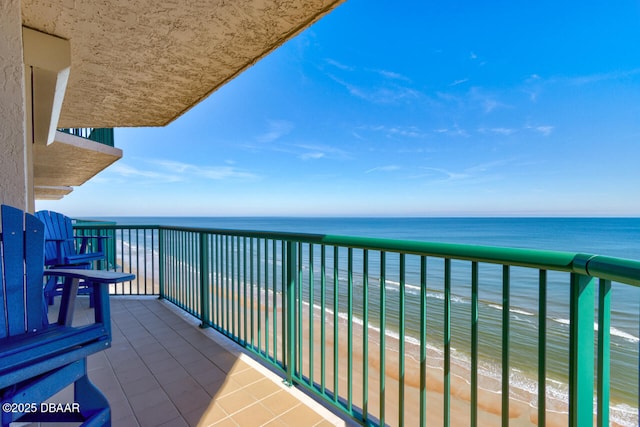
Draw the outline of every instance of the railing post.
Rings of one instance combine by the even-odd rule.
[[[159,294],[158,299],[164,299],[164,284],[165,268],[164,245],[164,229],[159,227],[158,232],[158,265],[158,269],[159,277],[158,275],[159,285]]]
[[[210,301],[209,272],[208,263],[209,257],[208,234],[201,232],[199,234],[199,252],[200,296],[200,316],[201,322],[199,326],[201,328],[206,328],[210,326],[211,320],[209,315]]]
[[[592,426],[594,414],[593,409],[594,387],[594,292],[596,278],[572,272],[570,288],[570,332],[569,343],[570,347],[569,374],[569,425],[573,427]]]
[[[285,364],[287,377],[285,383],[290,386],[293,385],[293,372],[295,352],[294,327],[295,290],[296,280],[296,264],[297,256],[296,252],[297,246],[295,242],[287,241],[286,244],[286,299],[285,301],[286,321],[284,344],[286,351],[286,357]]]

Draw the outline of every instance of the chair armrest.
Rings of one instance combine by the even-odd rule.
[[[109,300],[108,289],[109,284],[129,281],[135,279],[135,275],[131,273],[123,273],[110,271],[94,270],[62,269],[48,269],[43,273],[48,276],[63,277],[71,280],[65,280],[61,302],[58,315],[58,325],[72,326],[74,309],[78,289],[79,281],[83,280],[93,288],[95,304],[94,314],[96,323],[100,323],[104,324],[105,328],[111,333]]]
[[[67,269],[49,269],[44,271],[44,275],[51,276],[73,278],[84,280],[93,283],[104,283],[106,284],[119,283],[127,281],[134,280],[136,276],[132,273],[127,273],[99,270],[89,270]]]

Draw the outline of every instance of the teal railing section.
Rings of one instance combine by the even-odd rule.
[[[59,131],[80,137],[94,141],[109,146],[114,147],[114,133],[113,128],[61,128],[57,130]]]
[[[76,225],[81,233],[107,233],[112,236],[109,267],[137,273],[136,281],[111,290],[113,294],[158,294],[200,319],[203,327],[212,327],[255,354],[280,372],[286,382],[304,388],[325,403],[365,425],[477,425],[490,419],[505,426],[525,419],[536,425],[634,425],[638,422],[640,262],[588,254],[323,235],[261,232],[156,226]]]

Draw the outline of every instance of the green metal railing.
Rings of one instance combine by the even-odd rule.
[[[114,133],[113,128],[61,128],[57,130],[59,131],[87,139],[109,146],[114,147]]]
[[[574,253],[322,235],[186,228],[182,227],[77,225],[82,233],[108,233],[113,236],[109,266],[137,273],[137,279],[126,287],[111,290],[116,294],[158,294],[200,319],[203,326],[216,329],[272,365],[287,382],[303,388],[364,425],[425,425],[434,419],[446,426],[460,422],[460,404],[467,405],[465,424],[478,425],[481,411],[487,411],[505,426],[524,409],[538,426],[559,420],[572,426],[611,425],[610,408],[621,402],[633,424],[638,420],[638,346],[630,334],[632,346],[612,345],[612,299],[616,292],[636,302],[640,300],[640,261]],[[515,385],[520,375],[531,380],[533,391]],[[631,324],[637,329],[639,306],[632,302]],[[557,397],[558,384],[567,384],[566,396]],[[432,392],[440,394],[442,403],[433,404]],[[497,407],[491,408],[496,395],[500,396]]]

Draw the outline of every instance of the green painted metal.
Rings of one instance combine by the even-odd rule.
[[[503,281],[502,304],[502,313],[503,317],[502,322],[502,402],[501,416],[502,415],[502,427],[508,427],[509,423],[509,396],[510,372],[509,361],[510,317],[510,269],[508,265],[503,265]]]
[[[369,321],[369,283],[368,279],[369,273],[369,252],[366,250],[363,251],[363,295],[363,343],[362,341],[363,351],[362,365],[363,375],[363,383],[362,387],[363,393],[362,400],[362,421],[366,421],[369,413],[369,361],[369,333],[368,329]]]
[[[104,267],[138,270],[139,280],[111,290],[117,294],[141,294],[156,293],[179,306],[268,362],[289,382],[305,388],[329,406],[343,412],[365,425],[409,425],[407,415],[414,411],[420,425],[425,425],[427,417],[427,331],[433,327],[427,324],[427,258],[443,260],[444,308],[444,426],[451,423],[451,339],[456,336],[451,324],[452,294],[459,280],[458,267],[464,264],[471,267],[471,308],[470,426],[478,423],[479,328],[480,324],[479,294],[483,281],[479,265],[492,264],[502,267],[502,424],[508,425],[509,399],[509,373],[511,284],[519,279],[511,277],[512,266],[537,271],[539,284],[538,359],[538,423],[546,423],[547,272],[566,272],[570,278],[570,364],[569,371],[570,425],[591,425],[594,418],[593,401],[596,396],[598,425],[609,425],[610,301],[612,281],[640,287],[640,262],[586,254],[323,235],[151,226],[130,226],[80,223],[75,227],[85,233],[113,233],[112,254]],[[420,355],[419,408],[398,407],[397,419],[388,417],[387,389],[390,372],[398,372],[398,401],[405,402],[407,361],[405,308],[410,302],[406,282],[410,267],[413,274],[419,274],[419,347]],[[361,328],[353,326],[357,315],[362,319],[362,381],[355,381],[354,368],[355,333]],[[320,316],[320,340],[333,339],[333,367],[329,371],[325,345],[314,349],[314,312]],[[397,329],[400,359],[395,367],[387,359],[387,335]],[[597,376],[594,368],[595,278],[599,278],[598,317]],[[370,352],[371,336],[379,339],[377,354]],[[387,293],[387,287],[399,284],[398,294]],[[379,381],[377,390],[372,389],[372,370]],[[340,327],[339,312],[345,312],[346,326]],[[373,369],[368,360],[376,356],[378,364]],[[308,326],[302,314],[308,306]],[[341,375],[346,383],[344,388],[337,380]],[[371,251],[379,253],[379,259],[369,256]],[[378,309],[375,317],[370,317],[373,306]],[[325,330],[333,321],[332,335]],[[380,330],[371,334],[370,323]],[[338,349],[348,354],[343,360]],[[369,292],[379,286],[378,295]],[[363,401],[353,400],[357,393]],[[379,276],[374,272],[379,262]],[[327,283],[327,272],[333,276]]]
[[[598,353],[597,380],[597,421],[598,427],[609,426],[609,399],[610,367],[610,354],[608,350],[610,349],[610,315],[611,309],[610,305],[611,289],[611,280],[599,279],[598,306],[598,345],[597,349]]]
[[[385,407],[386,403],[385,399],[386,395],[386,374],[385,370],[386,360],[385,356],[386,344],[386,260],[386,253],[382,250],[380,253],[380,278],[379,280],[380,294],[380,358],[379,380],[380,386],[379,391],[380,407],[379,414],[380,425],[385,425]]]
[[[472,330],[471,339],[471,373],[470,384],[471,390],[470,425],[473,427],[477,426],[478,420],[478,343],[479,335],[478,331],[479,325],[479,267],[476,261],[472,262],[471,279],[471,293],[472,297],[471,304],[471,326]]]
[[[200,234],[200,245],[199,249],[200,255],[200,302],[201,306],[200,310],[201,316],[201,321],[200,326],[204,328],[208,327],[211,323],[209,304],[212,299],[210,293],[210,288],[208,279],[209,275],[208,261],[209,259],[209,248],[208,235],[204,233]]]
[[[538,425],[546,425],[546,353],[547,345],[546,341],[547,331],[547,270],[539,270],[539,317],[538,330],[539,334],[538,347],[538,398],[537,402],[538,406]]]
[[[321,296],[321,342],[326,343],[326,324],[325,320],[326,316],[326,249],[325,245],[321,245],[321,286],[320,290]],[[320,390],[322,395],[326,395],[326,352],[325,345],[322,345],[320,350],[321,356],[321,386]]]
[[[114,132],[113,128],[59,128],[58,131],[76,136],[94,141],[109,146],[114,147]]]
[[[296,257],[297,245],[292,242],[287,242],[286,247],[287,267],[286,294],[287,298],[286,303],[286,337],[285,341],[286,351],[286,368],[287,376],[286,380],[288,385],[293,385],[294,365],[296,346],[294,321],[295,317],[293,308],[294,304],[297,271],[296,262]]]
[[[308,345],[309,359],[309,384],[313,387],[314,381],[314,353],[315,355],[314,346],[314,331],[315,327],[314,314],[315,309],[314,280],[314,245],[309,244],[309,272],[308,276],[309,290],[309,316],[308,320],[309,324],[309,341]]]
[[[451,377],[450,373],[451,369],[451,258],[444,258],[444,317],[443,321],[444,327],[444,354],[443,403],[443,426],[450,427],[451,405]]]
[[[347,270],[348,274],[347,295],[347,339],[348,343],[347,348],[347,411],[351,414],[353,414],[353,288],[354,284],[353,279],[353,248],[348,248],[348,263]]]
[[[333,398],[334,404],[337,404],[339,395],[339,354],[339,308],[338,304],[339,298],[339,280],[338,259],[339,251],[338,246],[334,246],[333,257],[333,306],[333,380],[334,378],[333,387]]]
[[[569,374],[569,426],[574,427],[581,427],[593,424],[594,371],[594,297],[595,279],[576,273],[572,273],[570,286],[571,297],[570,301]]]
[[[427,330],[427,256],[421,256],[420,261],[420,345],[420,425],[422,426],[426,425],[426,380],[427,356],[426,352]]]

